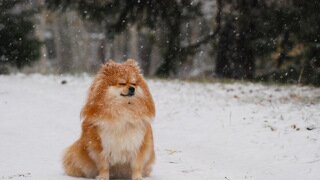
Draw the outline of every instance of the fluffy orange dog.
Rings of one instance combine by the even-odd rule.
[[[133,180],[141,180],[143,176],[148,176],[151,171],[155,158],[151,121],[155,115],[155,106],[147,85],[143,77],[140,73],[139,68],[134,60],[129,59],[125,63],[121,64],[110,61],[102,66],[89,90],[87,101],[81,112],[82,121],[82,133],[80,138],[66,150],[63,161],[65,173],[71,176],[94,178],[101,180],[109,180],[109,176],[114,177],[132,177]]]

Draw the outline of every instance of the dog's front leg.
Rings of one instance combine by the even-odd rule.
[[[98,167],[99,174],[96,178],[96,180],[109,180],[109,164],[108,160],[105,156],[104,153],[101,152],[99,155],[99,160],[97,162],[97,169]]]
[[[140,152],[139,152],[136,157],[131,163],[132,176],[132,180],[142,180],[143,178],[142,179],[143,163],[143,154]]]
[[[132,180],[143,180],[142,175],[142,166],[139,164],[132,164]]]

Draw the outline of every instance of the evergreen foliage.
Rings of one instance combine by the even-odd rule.
[[[23,0],[1,0],[0,3],[0,65],[2,68],[6,65],[11,65],[16,67],[20,69],[24,66],[29,64],[34,61],[38,59],[40,55],[40,47],[41,43],[35,38],[34,31],[34,25],[31,20],[33,13],[29,10],[25,10],[21,8],[17,8],[17,5],[24,2]]]
[[[320,2],[316,0],[308,0],[304,1],[294,0],[282,1],[282,4],[276,1],[272,2],[263,0],[241,0],[231,1],[225,1],[225,7],[227,4],[230,10],[223,13],[223,24],[219,36],[217,55],[217,59],[216,74],[221,77],[225,77],[243,79],[252,79],[268,81],[275,81],[285,83],[299,83],[320,85],[320,78],[319,74],[320,66],[320,45],[319,41],[320,31],[319,25],[320,17],[319,13],[320,6]],[[273,64],[272,68],[260,67],[265,73],[259,75],[255,75],[256,65],[257,61],[266,61],[259,64],[267,64],[269,60]],[[276,54],[276,59],[271,58],[271,54]]]

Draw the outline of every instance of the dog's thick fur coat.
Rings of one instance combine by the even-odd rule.
[[[139,68],[134,60],[129,59],[125,63],[121,64],[110,61],[103,65],[99,71],[92,84],[89,91],[87,100],[81,112],[82,124],[82,132],[80,138],[66,150],[63,159],[64,169],[67,175],[82,177],[95,178],[103,180],[107,180],[111,177],[132,177],[133,180],[141,180],[143,176],[147,176],[151,171],[155,158],[151,122],[155,115],[155,108],[153,100],[148,87],[143,77],[140,73]]]

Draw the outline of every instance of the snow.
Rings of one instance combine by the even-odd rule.
[[[148,180],[213,180],[235,180],[248,179],[271,180],[297,179],[312,180],[320,178],[320,110],[320,89],[309,87],[287,86],[268,86],[260,84],[242,83],[192,83],[173,80],[169,81],[161,80],[148,80],[151,91],[154,97],[157,109],[157,115],[153,125],[157,158],[152,175]],[[86,75],[77,76],[65,75],[60,76],[26,75],[19,74],[0,77],[0,179],[70,180],[79,178],[66,177],[61,167],[61,156],[64,149],[79,137],[81,124],[79,116],[80,110],[85,100],[87,90],[93,78]],[[67,84],[61,84],[61,80],[66,80]]]

